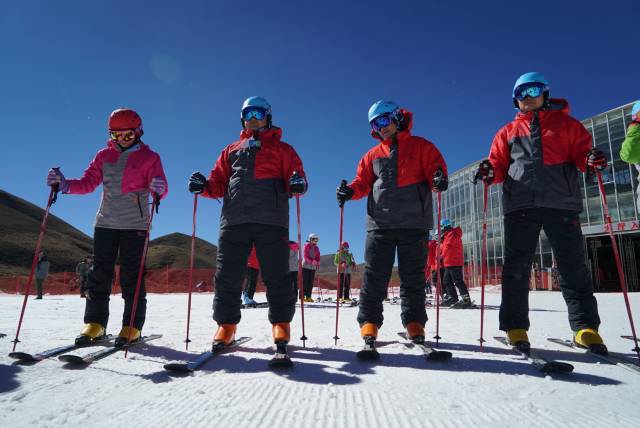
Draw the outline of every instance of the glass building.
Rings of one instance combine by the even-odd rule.
[[[639,207],[635,207],[635,190],[638,185],[638,175],[635,168],[620,159],[619,153],[630,119],[630,112],[633,102],[581,121],[592,136],[593,145],[604,152],[610,161],[610,168],[602,175],[608,204],[628,286],[630,291],[640,291],[640,248]],[[473,185],[473,179],[479,161],[450,174],[449,189],[441,194],[442,218],[447,218],[462,228],[465,257],[465,279],[470,286],[480,286],[481,245],[483,217],[483,184]],[[604,220],[604,212],[595,175],[581,173],[583,210],[580,216],[587,262],[597,291],[620,291],[620,285],[607,227]],[[502,194],[502,184],[489,186],[487,209],[487,238],[488,284],[500,284],[504,258]],[[548,241],[542,230],[532,268],[534,281],[532,287],[547,289],[558,288],[554,254]],[[434,194],[434,210],[437,210],[437,199]]]

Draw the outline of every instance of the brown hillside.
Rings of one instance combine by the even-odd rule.
[[[30,270],[44,209],[0,189],[0,276],[13,275],[28,275]],[[85,256],[92,251],[92,239],[77,229],[50,213],[47,224],[47,229],[43,243],[43,248],[51,263],[51,272],[75,270],[76,264]],[[54,204],[51,211],[55,211]]]
[[[189,268],[191,245],[191,236],[180,233],[173,233],[155,239],[150,241],[146,264],[148,269],[152,269],[163,268],[167,265],[175,269],[184,269]],[[214,269],[217,253],[217,247],[214,245],[200,238],[196,238],[194,267],[198,269]]]

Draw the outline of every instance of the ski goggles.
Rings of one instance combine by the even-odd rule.
[[[128,142],[132,141],[135,137],[136,133],[132,130],[129,130],[125,131],[109,131],[110,138],[114,141],[124,140],[122,141],[127,142]]]
[[[527,98],[530,97],[534,98],[540,96],[544,90],[544,86],[540,85],[532,85],[534,86],[529,86],[521,88],[517,88],[515,92],[515,99],[522,101]]]
[[[263,120],[266,116],[266,112],[264,109],[255,107],[253,108],[248,108],[242,111],[242,119],[246,121],[254,119],[259,120]]]
[[[393,119],[391,115],[385,114],[386,115],[379,116],[374,119],[371,121],[371,125],[374,131],[378,132],[383,128],[387,127],[388,126],[392,123]]]

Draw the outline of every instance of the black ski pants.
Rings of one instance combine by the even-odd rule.
[[[252,245],[255,245],[263,281],[266,287],[266,297],[269,304],[269,311],[268,315],[270,323],[290,322],[294,316],[296,298],[291,287],[289,271],[289,262],[288,231],[285,227],[254,223],[246,223],[222,228],[220,232],[215,279],[216,288],[213,304],[213,319],[219,324],[237,324],[241,318],[241,297],[243,285],[243,280],[246,274],[248,258]]]
[[[312,269],[303,268],[303,281],[304,297],[311,297],[313,288],[314,281],[316,270]]]
[[[418,322],[424,325],[427,320],[425,307],[424,262],[426,258],[427,246],[423,238],[427,235],[427,230],[417,229],[387,229],[385,230],[372,230],[367,232],[365,247],[365,269],[363,283],[360,293],[359,308],[357,320],[361,326],[368,322],[381,326],[383,322],[383,301],[387,292],[397,250],[398,262],[398,270],[400,278],[401,318],[404,327],[410,322]]]
[[[346,299],[350,298],[350,294],[351,274],[349,273],[339,273],[340,292],[338,294],[338,298],[342,298]]]
[[[253,299],[256,290],[258,279],[259,273],[259,269],[248,266],[247,271],[246,280],[246,284],[244,289],[250,299]]]
[[[94,265],[88,276],[85,292],[86,300],[84,323],[98,323],[106,328],[109,317],[109,303],[116,261],[119,254],[120,270],[120,281],[122,292],[122,297],[125,301],[124,312],[122,318],[122,326],[129,326],[136,286],[146,235],[146,230],[131,230],[111,229],[96,227],[94,231]],[[147,301],[143,274],[133,327],[141,330],[145,322]]]
[[[570,326],[573,331],[585,328],[597,329],[600,323],[596,300],[593,293],[593,285],[586,265],[582,234],[578,212],[546,208],[535,208],[515,211],[504,216],[505,259],[502,274],[502,299],[499,316],[500,330],[506,331],[517,328],[528,329],[530,325],[528,314],[528,300],[530,272],[541,228],[545,231],[555,255],[561,276],[560,285],[567,306]]]
[[[458,296],[456,289],[459,291],[461,296],[468,295],[468,290],[465,283],[464,284],[462,266],[454,266],[445,268],[444,277],[443,283],[446,294],[450,297],[457,300]]]

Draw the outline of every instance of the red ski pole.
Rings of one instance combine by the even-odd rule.
[[[485,290],[487,267],[487,217],[488,195],[488,191],[489,185],[483,180],[483,204],[484,202],[483,211],[482,240],[481,259],[481,299],[480,336],[479,340],[480,344],[480,351],[483,352],[483,344],[485,341],[483,337],[484,306],[485,296]]]
[[[185,341],[186,347],[185,349],[188,350],[188,346],[190,341],[189,335],[190,327],[190,314],[192,297],[193,281],[194,258],[195,252],[196,226],[196,218],[197,208],[198,196],[197,192],[194,196],[193,214],[192,225],[191,250],[190,258],[189,275],[189,280],[188,303],[187,324],[186,337]]]
[[[343,204],[340,208],[340,215],[339,238],[339,244],[338,249],[341,246],[343,237],[343,226],[344,208]],[[334,344],[337,345],[337,340],[339,339],[338,335],[339,315],[339,299],[340,298],[336,298],[336,322],[335,329]],[[338,297],[340,292],[340,265],[339,263],[338,270],[337,293]],[[341,182],[346,186],[346,179]]]
[[[436,287],[437,296],[436,297],[436,334],[433,338],[436,339],[436,346],[441,338],[439,335],[439,314],[440,304],[441,290],[442,288],[440,271],[441,235],[441,229],[440,225],[441,217],[441,193],[439,190],[437,193],[437,229],[438,233],[437,237],[436,256],[436,269],[437,267],[436,276],[437,280]]]
[[[302,272],[302,257],[301,234],[301,226],[300,203],[299,194],[296,194],[296,207],[297,215],[298,247],[298,285],[301,309],[302,335],[300,339],[303,343],[303,349],[305,346],[307,338],[305,332],[304,304],[304,290]]]
[[[130,318],[127,341],[125,348],[125,358],[127,358],[128,350],[128,345],[131,341],[132,330],[137,308],[142,280],[144,274],[146,258],[149,240],[151,224],[152,224],[154,214],[157,210],[160,202],[160,195],[154,193],[152,206],[146,232],[145,240],[139,269],[131,314]]]
[[[612,222],[609,211],[604,187],[600,170],[595,172],[597,179],[606,222],[608,226],[608,230],[611,241],[618,273],[624,298],[633,338],[635,346],[634,350],[640,360],[640,348],[638,345],[638,340],[635,329],[632,313],[628,296],[628,292],[625,275],[623,270],[615,236],[613,232]]]
[[[18,342],[20,342],[19,335],[27,303],[30,290],[42,243],[46,229],[46,225],[50,208],[56,201],[59,187],[57,184],[52,186],[49,195],[47,204],[40,227],[40,230],[36,245],[30,273],[27,284],[25,289],[23,302],[20,315],[15,338],[13,341],[13,347],[12,351],[14,353]],[[57,167],[52,169],[58,169]]]

